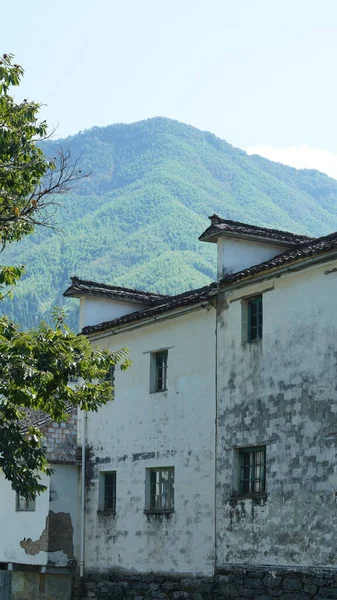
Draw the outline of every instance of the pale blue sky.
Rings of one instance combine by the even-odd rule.
[[[337,105],[337,0],[95,0],[59,0],[53,3],[42,0],[19,0],[16,4],[5,3],[1,9],[1,51],[15,53],[17,62],[24,66],[26,74],[20,95],[47,103],[43,115],[51,125],[59,124],[59,135],[64,136],[95,125],[104,125],[116,122],[131,122],[158,115],[173,118],[213,132],[237,146],[244,148],[263,144],[276,148],[306,145],[312,148],[337,153],[336,119]]]

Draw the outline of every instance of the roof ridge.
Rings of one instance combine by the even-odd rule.
[[[277,234],[293,238],[301,239],[310,241],[316,239],[315,237],[299,234],[284,230],[256,225],[233,220],[225,219],[215,213],[209,217],[212,225],[219,225],[223,224],[235,228],[242,228],[258,232],[259,231],[271,234]]]
[[[88,334],[105,330],[113,327],[117,327],[121,325],[144,319],[148,317],[154,316],[163,312],[167,312],[176,308],[192,305],[197,302],[208,301],[208,296],[209,292],[218,288],[217,282],[212,282],[211,284],[173,296],[166,297],[166,302],[158,303],[139,311],[132,312],[118,318],[93,325],[84,327],[82,331],[83,334]]]
[[[102,283],[89,280],[82,279],[77,276],[72,276],[70,279],[74,285],[79,284],[90,286],[98,288],[101,288],[112,291],[117,291],[141,294],[161,299],[162,298],[168,298],[172,297],[172,296],[144,290],[140,290],[135,288],[130,288],[122,286],[118,286],[111,284]]]

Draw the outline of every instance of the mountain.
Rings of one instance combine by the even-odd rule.
[[[250,156],[210,133],[164,118],[156,118],[127,125],[117,124],[102,128],[96,127],[65,139],[47,143],[44,151],[51,156],[61,144],[68,146],[74,157],[80,157],[82,171],[91,175],[80,181],[70,194],[62,199],[63,206],[54,217],[59,230],[41,229],[17,244],[13,244],[1,255],[4,264],[25,264],[27,273],[16,287],[13,301],[2,303],[1,310],[26,327],[33,326],[42,318],[49,318],[52,307],[65,304],[62,293],[69,283],[69,277],[75,274],[83,278],[166,293],[174,293],[206,284],[215,277],[216,252],[213,244],[199,243],[198,236],[208,225],[207,216],[215,212],[226,218],[313,235],[323,235],[337,229],[337,181],[315,170],[298,170],[255,156]],[[68,300],[69,322],[75,327],[77,305]]]

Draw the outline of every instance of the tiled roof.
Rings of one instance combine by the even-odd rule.
[[[330,253],[331,252],[337,252],[337,232],[318,238],[312,241],[298,245],[297,247],[280,254],[262,263],[250,267],[236,273],[224,276],[219,283],[234,283],[254,276],[261,275],[268,271],[290,265],[298,261]]]
[[[110,321],[104,322],[96,325],[84,327],[81,333],[86,334],[97,333],[106,330],[116,328],[120,326],[139,321],[145,320],[160,314],[182,307],[209,301],[211,292],[217,291],[218,287],[217,283],[212,283],[208,286],[205,286],[201,288],[189,291],[175,296],[163,297],[162,301],[154,306],[145,309],[141,311],[134,312]]]
[[[21,427],[22,431],[27,431],[29,426],[35,426],[41,429],[49,425],[54,422],[50,415],[41,410],[35,410],[24,407],[20,408],[20,409],[25,415],[24,419],[21,422]],[[73,406],[69,404],[66,408],[66,413],[69,414],[73,413],[77,409]]]
[[[202,241],[213,241],[219,235],[225,232],[244,236],[244,237],[249,236],[265,238],[287,245],[295,245],[314,240],[315,238],[299,235],[289,232],[275,229],[271,229],[243,223],[236,221],[223,219],[215,214],[210,216],[211,224],[199,238]]]
[[[114,298],[123,300],[143,303],[147,305],[154,305],[166,298],[169,298],[169,296],[144,291],[105,284],[98,283],[87,280],[82,280],[77,277],[71,277],[72,283],[70,287],[65,291],[63,295],[69,297],[77,297],[85,295]]]

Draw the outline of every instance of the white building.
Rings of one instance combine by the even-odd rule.
[[[114,371],[114,400],[98,411],[87,415],[85,442],[88,449],[85,524],[85,570],[103,570],[120,568],[145,573],[162,571],[213,574],[214,556],[215,396],[215,342],[216,312],[214,298],[217,284],[173,297],[165,297],[127,289],[101,285],[75,279],[65,295],[81,298],[81,320],[83,331],[94,344],[112,349],[129,347],[132,367],[125,372]],[[105,322],[95,325],[104,316]]]
[[[114,380],[114,398],[96,413],[81,414],[79,435],[87,452],[82,463],[79,490],[84,489],[77,514],[77,495],[72,489],[73,507],[72,523],[79,522],[73,553],[82,574],[82,585],[76,588],[78,598],[205,600],[225,598],[249,598],[295,600],[337,597],[337,503],[336,450],[337,434],[336,403],[337,321],[334,301],[337,294],[337,233],[318,240],[221,219],[215,215],[200,240],[218,244],[218,282],[201,289],[170,297],[75,279],[64,295],[79,298],[81,331],[95,344],[113,349],[129,347],[132,367],[127,371],[106,374]],[[49,560],[70,560],[64,549],[49,548],[49,554],[30,555],[27,560],[47,565]],[[32,547],[29,541],[23,546],[18,512],[12,518],[18,531],[13,561],[20,561]],[[48,515],[49,505],[41,496],[41,515]],[[34,525],[33,543],[40,526]]]
[[[59,424],[52,422],[50,418],[41,411],[26,411],[26,417],[23,427],[30,425],[38,426],[44,434],[48,459],[53,470],[52,477],[42,476],[42,483],[47,486],[47,491],[39,496],[33,501],[21,497],[13,491],[10,484],[0,471],[1,508],[0,520],[0,600],[25,600],[36,599],[47,600],[70,599],[74,569],[76,562],[78,537],[77,504],[78,487],[77,434],[77,414],[69,408],[69,417],[66,423]]]

